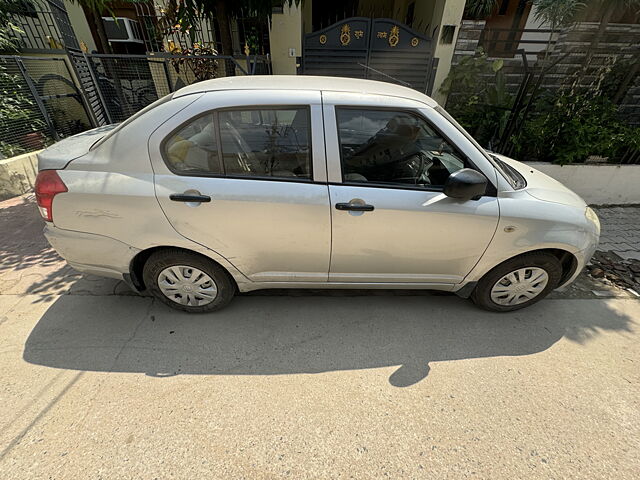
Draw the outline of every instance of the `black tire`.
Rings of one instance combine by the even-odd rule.
[[[505,312],[517,310],[531,305],[539,301],[548,295],[559,283],[562,276],[562,267],[560,262],[553,254],[542,252],[532,252],[515,257],[504,262],[495,267],[482,277],[471,296],[471,300],[478,306],[487,310],[499,312]],[[545,270],[549,278],[546,287],[534,298],[522,303],[514,305],[501,305],[493,301],[491,297],[491,291],[494,285],[504,276],[515,270],[528,267],[537,267]]]
[[[204,313],[216,311],[224,307],[233,299],[236,289],[235,284],[226,270],[213,261],[205,257],[177,249],[167,249],[153,253],[144,265],[143,278],[147,290],[164,303],[175,309],[191,313]],[[179,265],[193,267],[205,273],[214,281],[217,288],[217,294],[213,301],[205,305],[183,305],[165,296],[158,284],[158,278],[161,272],[166,268]]]

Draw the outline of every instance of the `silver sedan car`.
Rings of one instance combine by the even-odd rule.
[[[207,312],[223,308],[236,293],[268,288],[336,288],[433,289],[453,292],[489,310],[510,311],[528,306],[575,279],[596,248],[600,231],[598,218],[579,196],[535,169],[508,158],[487,152],[432,99],[411,89],[387,83],[353,79],[301,76],[255,76],[217,79],[194,84],[162,98],[119,125],[99,128],[65,139],[40,153],[36,194],[49,242],[76,270],[125,280],[133,289],[149,291],[170,306],[190,312]]]

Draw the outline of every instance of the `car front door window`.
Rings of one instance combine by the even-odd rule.
[[[442,188],[450,174],[465,167],[465,158],[452,145],[421,118],[408,112],[400,111],[345,108],[336,108],[341,153],[343,181],[348,184],[392,185],[408,187]]]

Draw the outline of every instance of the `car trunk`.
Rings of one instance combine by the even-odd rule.
[[[58,142],[38,153],[38,171],[63,169],[73,160],[87,153],[93,144],[115,128],[118,124],[112,124],[86,131],[81,133],[64,139]]]

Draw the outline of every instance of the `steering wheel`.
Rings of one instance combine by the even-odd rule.
[[[396,160],[395,164],[400,164],[402,168],[400,175],[393,178],[394,181],[404,183],[411,183],[415,185],[431,185],[427,170],[433,166],[433,159],[432,159],[422,151],[416,151]]]
[[[416,177],[416,185],[418,184],[418,180],[424,178],[424,183],[431,185],[430,179],[428,175],[428,170],[433,164],[433,160],[426,155],[423,151],[418,151],[416,154],[420,161],[420,165]]]

